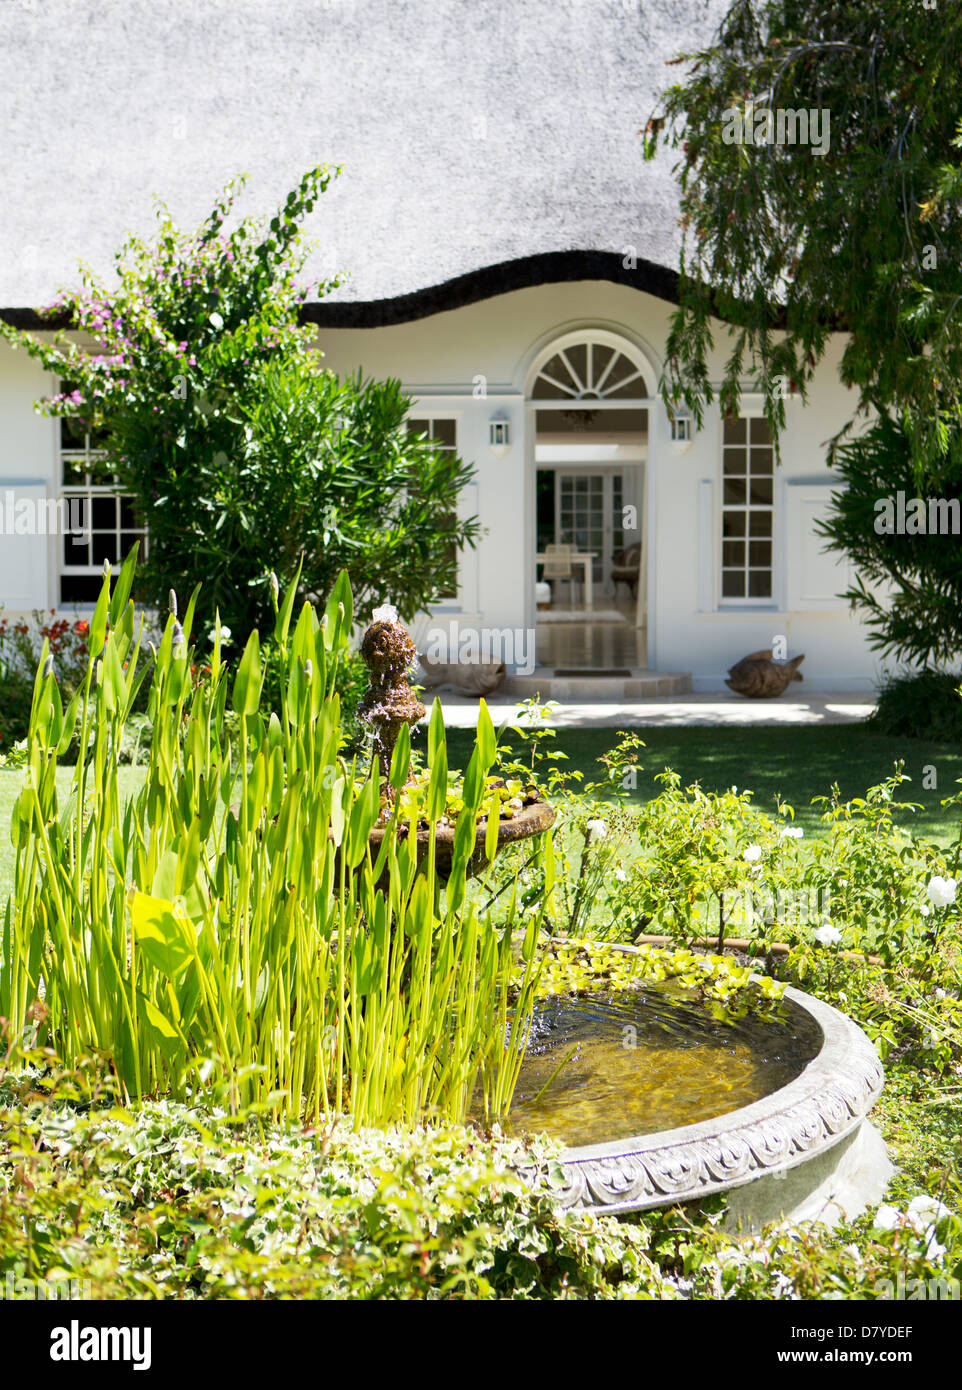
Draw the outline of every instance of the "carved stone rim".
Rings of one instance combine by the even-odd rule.
[[[807,1012],[820,1028],[823,1040],[820,1051],[793,1081],[758,1101],[716,1117],[666,1131],[571,1148],[561,1154],[565,1183],[552,1194],[563,1206],[589,1208],[608,1213],[635,1211],[703,1198],[800,1165],[835,1146],[860,1125],[882,1092],[883,1072],[876,1050],[864,1032],[840,1010],[790,986],[784,997]]]

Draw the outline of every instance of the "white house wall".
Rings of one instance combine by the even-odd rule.
[[[0,341],[0,603],[4,616],[48,608],[54,603],[52,582],[54,565],[53,538],[8,533],[10,510],[5,505],[8,495],[32,501],[56,497],[54,478],[56,459],[54,422],[34,411],[33,402],[50,392],[49,375],[23,351],[15,351]]]
[[[479,549],[464,560],[460,603],[439,606],[430,622],[529,630],[534,622],[534,410],[524,399],[529,371],[537,352],[563,333],[584,327],[619,332],[652,363],[647,389],[654,397],[672,306],[622,285],[587,281],[527,288],[409,323],[372,329],[323,330],[318,341],[328,365],[337,372],[398,377],[417,401],[417,413],[457,418],[459,451],[478,471],[462,502],[466,514],[478,514],[484,533]],[[738,658],[784,634],[791,654],[806,653],[804,690],[870,690],[878,664],[858,620],[836,597],[823,595],[827,573],[798,517],[811,518],[832,481],[824,465],[825,442],[850,416],[854,398],[837,382],[837,351],[819,369],[807,408],[790,401],[781,469],[776,472],[775,597],[770,604],[748,607],[719,603],[721,424],[716,407],[686,453],[677,453],[669,441],[667,416],[658,401],[649,407],[647,561],[648,599],[648,665],[658,670],[691,671],[696,689],[722,689],[726,671]],[[50,388],[44,372],[24,354],[0,343],[0,502],[4,488],[40,488],[55,496],[57,423],[35,413],[32,403]],[[56,539],[0,537],[0,598],[8,613],[50,607],[56,592]],[[512,443],[506,458],[496,458],[488,445],[488,422],[496,412],[508,416]],[[799,580],[799,547],[807,544],[812,579],[807,588]],[[725,335],[720,332],[713,377],[721,378]],[[429,623],[425,618],[414,634],[422,642]]]
[[[660,369],[658,349],[667,336],[671,306],[623,286],[591,281],[529,288],[403,325],[366,330],[324,331],[321,341],[328,365],[340,372],[362,369],[369,375],[399,377],[425,413],[459,413],[459,451],[477,467],[477,512],[487,532],[477,555],[477,603],[466,604],[462,621],[512,628],[532,622],[531,577],[533,570],[533,411],[525,405],[526,374],[536,350],[575,327],[606,327],[646,346]],[[825,464],[825,441],[848,421],[854,401],[835,374],[841,344],[835,344],[817,373],[807,406],[788,401],[788,429],[782,441],[782,464],[775,477],[775,593],[771,603],[748,606],[720,603],[721,419],[715,407],[687,453],[674,452],[664,409],[657,403],[649,409],[648,642],[649,667],[691,672],[696,690],[721,690],[727,670],[742,656],[784,635],[791,654],[806,653],[803,688],[824,691],[871,690],[878,665],[861,624],[842,600],[829,595],[825,608],[791,609],[797,587],[790,578],[787,545],[798,546],[793,522],[802,497],[808,514],[819,494],[827,499],[835,483]],[[512,449],[505,459],[495,459],[487,446],[487,423],[498,410],[508,415],[512,426]],[[723,373],[725,333],[719,330],[712,376],[719,381]],[[486,385],[486,400],[471,395],[479,379]],[[657,374],[652,374],[648,392],[657,394]],[[760,401],[745,407],[760,413]],[[822,546],[808,537],[816,555]],[[847,583],[841,567],[839,589]]]

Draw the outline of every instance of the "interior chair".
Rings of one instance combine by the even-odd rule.
[[[547,558],[543,561],[543,578],[552,584],[552,591],[556,592],[554,585],[558,581],[568,581],[572,605],[574,601],[573,589],[575,581],[570,557],[572,549],[570,544],[548,544],[545,548],[545,554]]]
[[[616,552],[613,557],[613,561],[610,573],[617,595],[617,586],[619,582],[627,585],[633,598],[637,597],[639,578],[641,551],[641,544],[634,544]]]

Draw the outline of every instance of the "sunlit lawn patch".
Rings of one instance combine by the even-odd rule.
[[[636,788],[629,794],[633,801],[648,802],[661,791],[654,775],[669,766],[680,775],[683,786],[699,780],[705,791],[721,792],[733,786],[754,791],[753,804],[772,815],[779,795],[796,809],[796,822],[810,834],[824,834],[819,808],[811,806],[812,797],[828,794],[833,782],[838,782],[843,801],[864,794],[867,787],[878,784],[891,774],[896,760],[904,760],[904,772],[913,780],[901,786],[901,799],[921,803],[924,809],[915,815],[904,813],[899,821],[916,833],[946,844],[957,832],[959,822],[946,815],[940,800],[954,794],[962,774],[962,746],[880,735],[860,725],[810,727],[634,727],[644,743]],[[616,742],[618,725],[608,728],[559,728],[553,746],[568,755],[564,768],[583,772],[585,782],[598,779],[601,769],[597,759]],[[449,756],[454,767],[469,749],[471,732],[451,729],[448,734]],[[934,768],[937,787],[923,785],[932,778]]]

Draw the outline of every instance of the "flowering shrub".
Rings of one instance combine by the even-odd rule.
[[[33,613],[33,624],[21,619],[15,621],[0,614],[0,750],[7,750],[26,735],[36,671],[45,640],[54,663],[54,670],[63,691],[70,698],[86,675],[89,623],[83,619],[56,618],[53,609],[48,617],[37,610]]]
[[[138,575],[138,596],[161,609],[170,584],[188,593],[202,579],[196,619],[201,633],[211,632],[217,610],[242,650],[250,631],[272,625],[268,574],[273,570],[286,590],[299,574],[299,600],[326,598],[341,568],[349,566],[360,614],[388,595],[407,618],[432,601],[454,580],[457,549],[475,543],[477,521],[457,519],[457,497],[473,472],[451,451],[443,451],[407,430],[408,400],[397,381],[340,380],[325,368],[313,328],[299,326],[298,313],[312,287],[299,279],[304,261],[301,224],[338,171],[321,166],[306,173],[267,226],[250,218],[230,223],[242,179],[231,182],[197,232],[182,232],[162,206],[155,241],[130,237],[115,255],[116,289],[84,269],[80,290],[62,292],[50,309],[93,337],[103,350],[95,357],[62,335],[51,345],[0,321],[0,335],[25,350],[70,386],[40,404],[49,414],[76,418],[101,435],[108,464],[149,522],[149,554]],[[312,288],[320,297],[338,283],[336,277]]]
[[[112,1089],[93,1066],[73,1075],[56,1072],[39,1052],[20,1079],[0,1076],[0,1128],[9,1142],[0,1145],[0,1282],[28,1277],[87,1279],[94,1299],[478,1299],[884,1299],[926,1296],[921,1281],[958,1279],[962,1271],[962,1224],[955,1195],[946,1200],[918,1190],[919,1176],[901,1180],[882,1206],[831,1231],[821,1224],[778,1225],[756,1236],[737,1237],[720,1227],[725,1198],[619,1219],[558,1209],[551,1197],[558,1147],[543,1138],[527,1143],[451,1126],[352,1132],[344,1123],[319,1131],[265,1121],[262,1115],[227,1117],[216,1104],[151,1101],[127,1116],[111,1107]],[[517,1171],[538,1168],[547,1181],[534,1191]]]
[[[88,1074],[50,1078],[41,1056],[27,1098],[0,1090],[0,1128],[16,1141],[0,1148],[0,1281],[57,1270],[91,1281],[92,1298],[502,1299],[677,1298],[679,1294],[648,1256],[648,1227],[557,1209],[550,1192],[559,1146],[544,1141],[484,1140],[474,1131],[452,1127],[352,1131],[346,1123],[320,1130],[267,1123],[257,1112],[228,1121],[217,1107],[152,1101],[126,1117],[109,1108],[109,1090],[93,1106],[75,1101],[89,1090]],[[516,1170],[539,1167],[550,1181],[535,1192]]]

